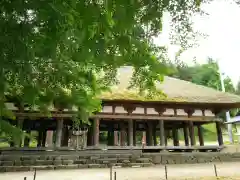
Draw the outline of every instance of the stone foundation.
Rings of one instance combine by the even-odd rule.
[[[240,153],[231,153],[211,152],[193,152],[191,153],[164,153],[152,154],[154,153],[143,154],[143,157],[148,158],[152,160],[153,164],[188,164],[205,163],[224,162],[236,162],[240,161]]]
[[[105,168],[113,166],[129,167],[138,166],[148,166],[160,164],[184,164],[203,163],[226,162],[235,162],[240,161],[240,153],[238,152],[231,153],[215,152],[210,152],[206,153],[202,152],[182,153],[172,153],[168,152],[156,153],[143,153],[140,151],[123,150],[107,151],[102,151],[99,150],[95,151],[68,151],[62,152],[58,151],[44,152],[36,152],[32,153],[28,152],[15,152],[3,153],[0,157],[0,172],[21,171],[29,171],[34,169],[41,170],[68,169],[96,168]]]

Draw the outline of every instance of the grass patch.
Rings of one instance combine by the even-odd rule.
[[[207,124],[202,126],[203,130],[204,140],[207,141],[215,141],[217,140],[217,136],[215,123],[213,124],[212,122],[211,124]]]

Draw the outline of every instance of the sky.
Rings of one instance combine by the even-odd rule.
[[[209,15],[204,17],[198,16],[194,17],[193,20],[194,23],[193,28],[208,35],[207,39],[201,38],[198,41],[198,46],[195,48],[191,48],[187,50],[182,54],[181,58],[185,63],[191,64],[195,56],[198,63],[202,63],[206,62],[207,57],[211,57],[218,60],[222,73],[229,76],[233,81],[235,86],[240,78],[240,12],[240,5],[237,5],[230,0],[215,0],[209,4],[202,5],[202,7]],[[168,35],[170,27],[168,22],[170,18],[167,13],[164,18],[164,24],[162,34],[158,38],[154,39],[157,44],[163,44],[167,46],[169,50],[169,54],[170,58],[174,57],[174,53],[178,51],[179,47],[170,44]]]

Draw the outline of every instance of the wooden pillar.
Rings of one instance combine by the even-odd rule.
[[[163,146],[167,144],[166,142],[165,144],[165,140],[168,138],[165,137],[164,122],[165,121],[161,120],[160,119],[159,124],[160,130],[159,128],[160,132],[159,130],[160,134],[160,146]]]
[[[22,130],[23,129],[24,117],[19,117],[17,120],[17,127]],[[23,137],[19,138],[19,141],[14,143],[16,147],[21,147],[22,145],[22,141],[24,137],[22,136]]]
[[[157,146],[157,135],[156,137],[157,133],[156,132],[157,130],[154,126],[153,131],[153,145],[156,146]]]
[[[68,147],[69,135],[69,130],[67,124],[65,127],[64,125],[63,131],[62,142],[62,146],[67,147]]]
[[[114,137],[115,139],[114,134],[115,136],[114,132],[114,128],[112,124],[110,124],[108,128],[107,144],[109,146],[114,146],[115,142]]]
[[[188,128],[189,130],[188,125],[188,123],[184,123],[183,131],[184,135],[185,146],[189,146],[189,133]]]
[[[24,147],[29,147],[30,143],[30,138],[26,136],[24,139]],[[31,130],[29,129],[25,132],[29,135],[31,134]]]
[[[173,142],[174,147],[175,146],[179,146],[179,142],[178,129],[175,127],[174,126],[172,130]]]
[[[89,126],[88,128],[87,137],[87,146],[93,146],[93,126]]]
[[[133,120],[133,146],[136,146],[136,130],[137,126],[136,128],[137,125],[135,120]]]
[[[114,132],[112,131],[108,131],[107,138],[107,145],[110,146],[114,146]]]
[[[165,137],[164,142],[165,146],[168,146],[168,138],[169,130],[165,131],[165,135],[164,133]]]
[[[47,147],[52,147],[53,145],[53,131],[51,130],[49,130],[45,133],[47,133],[46,138],[46,143]]]
[[[98,146],[99,144],[99,130],[100,120],[98,118],[94,118],[96,119],[93,119],[93,144],[94,146]]]
[[[61,147],[62,134],[63,128],[63,118],[59,119],[57,119],[56,135],[56,139],[55,144],[56,147]]]
[[[222,146],[224,144],[223,141],[222,131],[221,127],[221,123],[220,122],[216,122],[216,123],[217,137],[219,145],[220,146]]]
[[[199,125],[197,126],[198,132],[199,142],[200,146],[204,146],[203,132],[202,127],[203,126]]]
[[[118,131],[114,131],[114,145],[117,146],[119,145],[119,138]]]
[[[37,147],[41,147],[43,135],[43,133],[42,129],[39,129],[38,132],[37,143]]]
[[[143,130],[142,133],[142,145],[144,145],[145,147],[146,143],[146,131]]]
[[[43,130],[42,133],[41,146],[41,147],[45,147],[46,143],[46,130]]]
[[[121,121],[120,128],[121,128],[120,133],[120,146],[125,146],[126,134],[126,130],[124,120],[122,123]]]
[[[128,146],[133,146],[133,121],[134,120],[130,119],[128,121]]]
[[[194,126],[192,121],[190,121],[189,124],[189,130],[190,138],[191,146],[195,146],[196,144],[195,135],[194,130]]]
[[[147,142],[147,146],[153,146],[153,130],[152,121],[149,121],[147,124],[146,138]]]

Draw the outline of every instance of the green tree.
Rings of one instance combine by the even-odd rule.
[[[119,66],[130,65],[135,68],[133,79],[134,85],[141,90],[146,89],[152,92],[156,92],[154,82],[166,73],[166,68],[156,56],[165,53],[164,49],[154,46],[151,37],[161,32],[163,11],[169,11],[172,17],[172,24],[178,35],[186,36],[190,30],[189,17],[199,10],[200,0],[184,0],[180,1],[170,0],[138,1],[130,0],[69,0],[45,1],[1,0],[0,5],[0,108],[0,117],[8,116],[4,102],[13,101],[21,107],[26,106],[33,107],[37,105],[44,113],[50,105],[54,104],[60,109],[73,105],[78,107],[81,116],[81,120],[85,120],[88,115],[99,108],[100,101],[97,96],[102,90],[107,90],[110,85],[116,82],[116,71]],[[6,131],[6,123],[0,120],[0,131]]]
[[[236,90],[236,94],[240,95],[240,79],[237,84]]]
[[[204,64],[200,64],[196,63],[192,66],[187,66],[187,65],[183,63],[171,64],[171,68],[174,69],[170,75],[170,76],[178,78],[184,80],[192,82],[196,84],[206,86],[221,91],[221,82],[220,77],[218,63],[211,58],[208,58],[208,62]],[[236,94],[237,92],[234,87],[233,83],[230,77],[228,77],[228,76],[224,78],[225,91],[230,93],[234,93]],[[231,116],[235,116],[235,115],[237,111],[235,110],[231,110],[233,111],[230,111]],[[225,114],[223,113],[222,112],[219,116],[224,119],[226,119]]]
[[[196,63],[192,66],[188,66],[185,64],[176,65],[174,73],[170,75],[176,77],[178,77],[177,78],[189,81],[199,85],[210,87],[214,89],[222,91],[221,90],[221,82],[220,78],[219,69],[217,62],[210,58],[209,57],[207,63],[203,64],[198,64]],[[236,91],[234,87],[233,83],[230,77],[229,78],[228,76],[224,78],[224,83],[226,92],[235,93]]]

